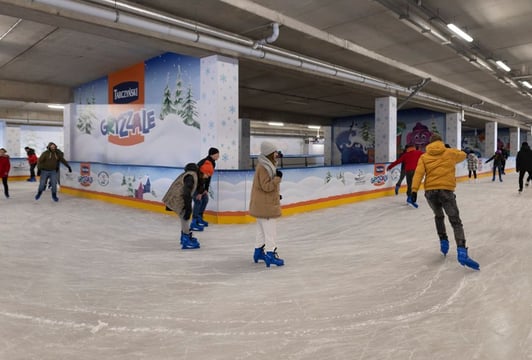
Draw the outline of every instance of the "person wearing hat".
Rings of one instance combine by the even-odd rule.
[[[43,152],[39,158],[37,165],[38,171],[40,174],[40,179],[38,191],[34,199],[38,201],[45,189],[48,179],[50,179],[50,185],[52,193],[52,199],[57,202],[59,200],[57,196],[58,171],[60,162],[62,163],[68,168],[69,172],[73,172],[69,164],[64,158],[63,152],[59,151],[55,143],[51,142],[47,145],[47,150]]]
[[[199,170],[197,164],[193,163],[190,163],[185,166],[184,170],[173,182],[163,197],[162,201],[166,206],[166,211],[174,211],[180,219],[181,229],[181,234],[180,239],[182,249],[195,249],[200,248],[199,240],[191,235],[193,235],[190,228],[190,221],[192,213],[192,202],[193,194],[197,187],[199,176]]]
[[[200,175],[197,189],[194,195],[194,201],[193,216],[191,224],[191,229],[195,231],[202,231],[209,225],[207,221],[205,221],[203,217],[209,198],[209,189],[212,176],[213,176],[216,165],[216,161],[219,157],[219,151],[217,148],[211,147],[208,152],[208,156],[201,160],[198,164]]]
[[[492,181],[495,181],[496,175],[496,171],[498,171],[498,175],[500,183],[501,182],[503,182],[502,176],[503,172],[502,168],[503,164],[504,156],[501,149],[499,149],[494,153],[495,154],[485,161],[485,163],[491,162],[493,159],[492,177]]]
[[[256,242],[253,258],[255,263],[262,259],[268,268],[272,264],[279,266],[284,265],[284,260],[280,258],[277,253],[276,236],[276,220],[281,216],[280,193],[280,184],[283,175],[281,171],[276,168],[276,160],[278,156],[278,152],[276,146],[267,141],[263,141],[260,147],[260,153],[253,180],[250,199],[249,210],[249,214],[256,218],[257,223]]]
[[[516,159],[516,170],[519,174],[519,181],[518,179],[519,188],[518,190],[520,194],[523,190],[523,180],[526,172],[528,173],[527,184],[528,186],[528,180],[532,175],[532,151],[529,146],[528,142],[523,142],[520,149],[517,154]]]
[[[30,166],[30,178],[27,179],[27,181],[32,182],[36,182],[35,166],[36,167],[37,166],[38,158],[35,152],[35,150],[27,146],[26,145],[25,150],[27,155],[27,159]]]
[[[398,164],[404,165],[404,167],[407,183],[407,203],[411,206],[416,208],[418,207],[417,203],[412,201],[411,197],[412,181],[417,164],[420,157],[423,153],[422,151],[416,149],[413,144],[408,144],[406,147],[406,151],[395,161],[390,164],[387,168],[388,172],[389,171]]]
[[[452,226],[457,247],[457,259],[460,264],[471,268],[475,270],[479,270],[479,264],[468,256],[468,250],[462,223],[461,221],[454,191],[456,187],[456,165],[466,159],[466,153],[460,150],[451,148],[446,148],[440,135],[433,134],[426,148],[426,152],[420,157],[414,175],[412,187],[412,200],[417,202],[417,193],[423,180],[425,192],[425,197],[434,214],[436,228],[440,241],[440,250],[445,257],[449,249],[449,243],[445,225],[445,212]]]

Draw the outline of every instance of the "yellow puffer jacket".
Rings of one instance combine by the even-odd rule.
[[[449,190],[454,191],[456,187],[456,178],[455,174],[456,164],[466,160],[466,153],[458,149],[446,148],[442,141],[435,141],[426,146],[426,152],[420,158],[417,165],[413,180],[412,191],[417,192],[424,177],[424,190]]]

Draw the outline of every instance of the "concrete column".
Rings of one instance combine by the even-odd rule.
[[[201,89],[201,112],[199,116],[201,127],[201,150],[202,156],[206,156],[210,147],[217,147],[220,151],[220,156],[217,165],[217,169],[238,169],[240,164],[240,154],[241,128],[238,116],[238,60],[218,55],[201,58],[201,73],[200,77]]]
[[[250,156],[250,136],[251,138],[250,123],[251,123],[250,119],[240,119],[239,123],[240,127],[239,156],[239,169],[242,170],[251,169],[252,167]]]
[[[21,152],[21,130],[20,126],[6,126],[4,132],[5,130],[4,141],[4,147],[7,151],[10,157],[22,157],[23,155]]]
[[[520,128],[511,128],[510,131],[510,147],[509,152],[510,150],[510,156],[516,156],[518,151],[519,151],[521,143]]]
[[[64,144],[64,151],[67,161],[71,159],[71,134],[72,126],[75,126],[75,122],[74,117],[76,113],[76,104],[73,103],[65,105],[63,112],[63,128],[64,140],[63,138]]]
[[[375,100],[375,163],[390,162],[395,160],[397,155],[396,133],[397,131],[397,99],[394,97],[382,97]]]
[[[461,134],[462,132],[462,128],[463,116],[461,112],[459,113],[447,113],[445,118],[446,124],[445,143],[449,144],[453,148],[461,149],[462,142],[462,138]]]
[[[498,126],[497,122],[488,122],[485,126],[485,154],[482,155],[485,157],[490,157],[494,154],[497,149],[497,144]]]

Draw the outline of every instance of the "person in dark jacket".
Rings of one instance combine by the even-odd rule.
[[[406,148],[406,152],[401,155],[398,159],[390,164],[387,168],[388,172],[390,170],[399,163],[404,164],[407,183],[407,203],[412,206],[416,208],[418,207],[417,203],[413,202],[411,198],[412,186],[412,180],[417,166],[418,160],[423,153],[422,151],[416,149],[413,144],[408,144]]]
[[[66,160],[65,160],[62,152],[58,151],[55,143],[51,142],[47,145],[47,150],[43,152],[39,158],[37,165],[38,171],[41,173],[38,191],[35,197],[37,201],[45,190],[48,179],[50,179],[50,182],[52,194],[52,199],[57,202],[59,200],[57,196],[57,181],[59,164],[62,163],[67,167],[69,172],[72,172],[72,169]]]
[[[198,166],[194,163],[190,163],[185,166],[184,172],[177,177],[171,185],[162,200],[166,206],[166,211],[174,211],[179,217],[181,225],[181,243],[182,249],[194,249],[201,248],[197,238],[195,238],[190,230],[190,221],[192,213],[192,196],[197,187],[199,175],[199,171]]]
[[[278,153],[277,148],[271,142],[263,141],[260,147],[260,153],[253,180],[250,197],[249,214],[256,218],[257,227],[256,238],[256,244],[253,257],[255,264],[260,260],[264,261],[268,268],[272,264],[279,266],[284,266],[284,260],[280,258],[277,253],[276,237],[277,229],[276,220],[281,216],[280,193],[280,185],[283,175],[281,171],[276,168]]]
[[[216,161],[219,157],[219,151],[217,148],[211,147],[208,152],[208,156],[201,160],[198,164],[200,175],[198,186],[194,196],[193,218],[190,226],[192,231],[202,231],[209,225],[207,221],[205,221],[203,217],[209,198],[209,191],[212,175],[214,174],[214,170],[216,166]]]
[[[498,171],[499,181],[503,183],[502,174],[502,169],[504,158],[504,156],[501,150],[497,150],[494,155],[489,158],[489,159],[484,162],[487,163],[493,160],[493,172],[492,181],[495,181],[496,173],[496,171]]]
[[[30,182],[34,182],[36,181],[35,170],[35,166],[36,168],[38,162],[38,158],[35,152],[35,150],[27,146],[26,145],[25,150],[27,155],[27,159],[30,167],[30,176],[31,177],[26,180]]]
[[[532,151],[529,146],[528,142],[523,142],[521,148],[517,154],[516,159],[516,170],[519,174],[519,188],[518,190],[520,194],[523,190],[523,180],[526,172],[529,179],[532,175]]]
[[[10,158],[5,148],[0,148],[0,178],[2,179],[2,183],[4,188],[4,193],[6,198],[9,198],[8,180],[8,176],[10,169]]]

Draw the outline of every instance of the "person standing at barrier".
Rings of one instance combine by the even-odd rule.
[[[281,171],[276,168],[278,153],[277,148],[271,142],[263,141],[260,147],[260,153],[253,180],[251,191],[249,210],[250,215],[256,218],[257,223],[256,232],[256,245],[253,257],[255,263],[262,259],[268,268],[272,264],[279,266],[284,265],[284,260],[280,258],[277,253],[276,236],[277,229],[276,220],[281,216],[280,193],[280,184],[283,175]]]
[[[4,193],[6,198],[9,198],[8,177],[11,165],[10,164],[10,158],[5,148],[0,148],[0,177],[2,180],[3,187],[4,189]]]
[[[191,224],[191,230],[198,231],[203,231],[204,227],[208,227],[208,222],[204,220],[203,216],[209,199],[209,189],[212,177],[216,166],[216,162],[219,157],[219,151],[217,148],[211,147],[208,152],[208,156],[201,160],[198,164],[201,176],[200,177],[197,189],[194,195],[194,199],[193,216]]]
[[[25,150],[27,155],[27,159],[30,167],[30,177],[26,180],[30,182],[34,182],[36,181],[35,168],[37,166],[38,158],[35,152],[35,150],[27,146],[26,145]]]
[[[162,201],[166,206],[166,211],[174,211],[180,219],[181,229],[181,234],[180,239],[182,249],[195,249],[200,248],[199,240],[191,235],[193,235],[190,229],[190,221],[192,214],[192,197],[197,187],[199,176],[199,171],[198,166],[194,163],[190,163],[185,166],[184,171],[175,179],[162,199]]]
[[[478,158],[474,152],[473,150],[470,150],[467,156],[468,177],[470,183],[471,181],[471,177],[473,173],[475,184],[477,181],[477,174],[478,162]]]
[[[476,270],[480,269],[479,264],[468,256],[468,250],[462,223],[456,201],[456,196],[454,192],[456,187],[456,165],[466,159],[466,153],[460,150],[451,148],[446,148],[440,135],[433,134],[426,148],[426,153],[421,156],[415,171],[412,188],[412,200],[417,201],[417,193],[424,178],[425,197],[434,214],[436,228],[440,241],[440,250],[445,257],[449,249],[449,243],[445,225],[445,212],[453,228],[457,249],[457,259],[460,264]]]
[[[50,182],[52,194],[52,199],[57,202],[59,200],[57,196],[57,181],[59,164],[62,163],[67,167],[70,174],[73,170],[65,159],[62,152],[58,151],[55,143],[51,142],[47,145],[47,150],[40,155],[37,166],[38,170],[41,173],[38,191],[34,199],[38,201],[42,194],[45,190],[48,179],[50,179]]]
[[[485,163],[487,163],[493,160],[492,179],[492,181],[495,181],[496,175],[496,171],[498,171],[499,181],[503,183],[502,174],[502,169],[504,157],[501,150],[497,150],[494,155],[485,161]]]

